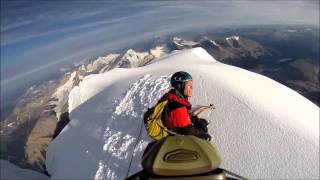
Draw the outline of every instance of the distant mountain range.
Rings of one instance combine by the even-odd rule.
[[[237,36],[232,36],[227,38],[214,40],[207,37],[203,37],[199,42],[190,41],[179,38],[174,38],[173,41],[169,47],[174,50],[189,49],[189,48],[200,47],[204,48],[211,55],[216,59],[222,62],[227,60],[250,59],[258,59],[261,57],[267,57],[272,55],[271,50],[264,47],[260,44],[254,41]]]
[[[288,52],[282,52],[281,49],[275,49],[271,47],[267,47],[255,41],[239,36],[229,36],[231,37],[219,38],[214,40],[207,37],[203,37],[198,41],[186,40],[179,38],[174,38],[172,42],[169,46],[171,50],[176,50],[187,49],[197,47],[201,47],[207,50],[207,52],[219,61],[246,69],[267,76],[291,88],[304,96],[319,106],[320,104],[319,57],[311,57],[307,55],[304,57],[296,57],[295,52],[292,52],[291,58],[283,58],[288,56]],[[293,44],[291,45],[294,47],[297,45]],[[317,47],[317,44],[313,45]]]

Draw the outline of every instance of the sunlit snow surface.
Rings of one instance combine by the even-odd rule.
[[[217,62],[202,47],[189,50],[177,51],[143,67],[129,69],[117,68],[102,74],[88,76],[76,87],[71,92],[69,96],[69,108],[71,121],[62,132],[49,146],[46,163],[49,172],[53,179],[71,178],[76,179],[90,178],[99,179],[124,179],[127,175],[131,175],[141,169],[140,162],[143,150],[151,139],[147,136],[143,126],[142,116],[147,107],[151,107],[169,88],[169,79],[172,73],[181,70],[189,72],[193,77],[194,96],[190,99],[193,105],[208,104],[213,103],[216,109],[205,117],[210,121],[209,128],[210,133],[213,137],[212,143],[216,146],[223,160],[222,167],[246,177],[255,179],[276,178],[300,178],[304,179],[319,178],[319,107],[292,90],[266,77],[242,69]]]
[[[0,179],[3,180],[28,180],[49,180],[49,177],[45,175],[35,171],[28,169],[23,169],[5,160],[0,160],[1,171],[0,175]]]

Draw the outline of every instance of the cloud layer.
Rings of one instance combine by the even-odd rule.
[[[102,1],[37,1],[1,1],[1,86],[34,75],[40,71],[56,71],[63,66],[89,57],[93,57],[111,51],[157,36],[165,35],[183,31],[197,30],[234,25],[281,24],[309,24],[319,26],[319,1],[217,1],[203,1],[199,2],[185,1],[142,1],[134,2],[130,1],[124,2]]]

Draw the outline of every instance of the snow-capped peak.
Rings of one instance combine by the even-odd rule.
[[[220,46],[216,41],[211,39],[210,37],[206,36],[205,36],[201,38],[200,41],[201,44],[205,42],[208,42],[212,45],[216,47],[220,47]]]
[[[91,63],[89,63],[86,67],[87,72],[95,72],[100,71],[103,69],[110,68],[111,68],[110,65],[121,55],[119,54],[108,54],[107,56],[103,56],[98,58]]]
[[[199,46],[199,43],[197,42],[186,40],[176,37],[173,38],[173,43],[176,47],[178,49],[185,49]]]
[[[168,50],[167,50],[165,45],[161,45],[163,46],[156,46],[155,48],[151,49],[150,50],[150,54],[154,56],[155,58],[159,58],[167,53]]]
[[[239,41],[240,37],[238,36],[232,36],[230,37],[226,37],[227,42],[228,41],[233,40]]]
[[[218,47],[220,46],[218,43],[213,40],[209,40],[212,44]]]
[[[153,59],[154,57],[147,52],[144,52],[140,53],[135,51],[131,49],[129,49],[122,57],[120,63],[119,62],[119,67],[129,68],[138,67],[143,65]]]

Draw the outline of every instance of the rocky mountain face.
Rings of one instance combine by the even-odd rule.
[[[302,79],[298,78],[294,79],[292,78],[288,81],[287,85],[301,94],[309,99],[314,99],[316,104],[320,107],[320,85],[319,76],[320,78],[319,69],[319,62],[312,61],[307,59],[299,59],[289,64],[289,67],[299,72],[302,78]]]
[[[51,94],[54,93],[54,89],[58,88],[60,84],[55,81],[50,81],[41,85],[30,87],[19,100],[12,113],[0,124],[1,128],[1,145],[0,152],[2,159],[6,159],[20,166],[35,169],[39,171],[43,168],[43,163],[36,163],[39,162],[43,162],[44,158],[44,150],[46,148],[41,146],[47,146],[54,131],[57,121],[55,114],[51,107],[46,104],[50,101]],[[41,128],[41,134],[34,130],[37,124],[47,124]],[[34,141],[30,141],[31,138],[36,136],[39,137]],[[42,142],[40,146],[35,145]]]
[[[275,80],[291,88],[310,100],[319,106],[320,106],[320,95],[319,66],[320,68],[319,62],[309,59],[303,59],[297,58],[299,59],[280,59],[278,63],[267,65],[269,64],[262,64],[256,68],[252,69],[252,71],[262,74]]]
[[[256,60],[262,57],[267,57],[272,55],[272,50],[267,48],[263,46],[257,42],[238,36],[232,36],[230,37],[213,39],[208,37],[203,37],[197,42],[190,40],[184,40],[180,38],[174,37],[172,43],[168,45],[174,50],[189,49],[189,48],[200,47],[204,48],[206,51],[216,59],[222,62],[228,61],[238,61],[243,59],[247,59],[249,60],[254,59]]]

